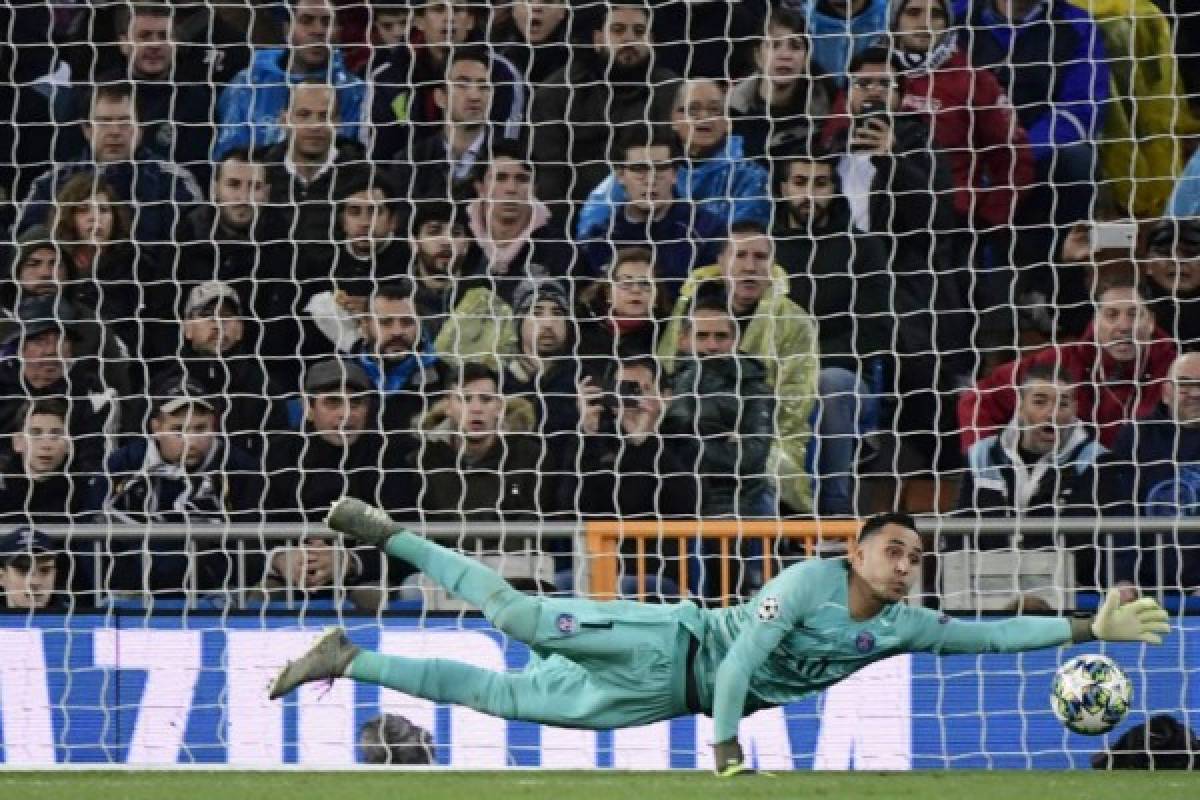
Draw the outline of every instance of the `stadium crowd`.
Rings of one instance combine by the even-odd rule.
[[[964,515],[1193,516],[1200,512],[1200,152],[1184,167],[1200,125],[1193,113],[1200,15],[1178,15],[1147,0],[818,0],[674,1],[203,0],[66,3],[14,0],[2,8],[0,220],[11,244],[0,296],[0,523],[7,535],[0,581],[8,606],[52,602],[44,582],[134,592],[241,586],[321,592],[349,583],[361,607],[379,607],[405,571],[313,536],[235,560],[222,523],[316,522],[342,493],[382,506],[406,521],[477,523],[604,517],[659,519],[851,516],[873,510],[869,483],[936,480],[936,510]],[[1166,524],[1119,536],[1114,575],[1129,592],[1161,586],[1200,592],[1200,541]],[[95,522],[192,524],[188,540],[117,537],[94,559],[91,543],[51,542],[36,525]],[[1021,546],[1076,549],[1080,586],[1095,586],[1106,568],[1087,542],[1042,537]],[[1105,220],[1136,219],[1141,235],[1122,250],[1103,250]],[[713,594],[703,576],[680,588],[664,568],[662,593]],[[59,576],[44,555],[61,549],[78,556]],[[662,546],[661,563],[713,557]],[[570,591],[566,553],[555,551],[560,590]]]

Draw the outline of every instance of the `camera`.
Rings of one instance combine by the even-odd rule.
[[[617,383],[614,391],[607,391],[599,397],[599,402],[602,408],[599,421],[599,432],[614,435],[617,431],[617,419],[623,406],[628,407],[639,405],[643,394],[641,385],[636,381],[625,380]]]
[[[873,100],[863,103],[860,111],[854,118],[854,128],[866,130],[870,128],[870,121],[877,119],[886,122],[889,114],[886,104]]]

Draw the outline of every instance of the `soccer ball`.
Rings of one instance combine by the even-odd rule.
[[[1070,731],[1087,735],[1099,735],[1112,730],[1127,715],[1132,699],[1132,686],[1126,676],[1113,660],[1101,655],[1091,654],[1076,657],[1062,665],[1056,673],[1051,690],[1051,707],[1058,718]]]

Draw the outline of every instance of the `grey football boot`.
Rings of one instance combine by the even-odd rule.
[[[363,543],[374,545],[382,549],[391,536],[404,530],[403,526],[395,522],[382,510],[353,497],[342,497],[333,504],[325,520],[327,526]]]
[[[305,683],[342,677],[351,662],[361,649],[347,638],[344,628],[331,626],[304,655],[286,665],[272,681],[269,691],[269,698],[273,700],[283,696]]]

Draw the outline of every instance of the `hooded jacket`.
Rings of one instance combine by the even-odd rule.
[[[872,44],[879,35],[886,33],[888,24],[888,0],[870,0],[863,12],[847,21],[843,13],[835,13],[819,0],[785,0],[784,5],[791,8],[804,11],[813,59],[826,74],[839,77],[839,82],[843,83],[850,61],[860,52]]]
[[[1131,365],[1118,362],[1095,344],[1095,331],[1092,323],[1079,341],[1047,347],[1021,359],[999,366],[974,386],[963,391],[958,400],[958,416],[964,453],[981,438],[991,435],[1008,424],[1016,412],[1017,400],[1016,382],[1033,365],[1061,366],[1077,385],[1076,396],[1080,420],[1097,425],[1099,442],[1107,447],[1111,447],[1122,424],[1151,413],[1161,400],[1164,380],[1176,354],[1176,345],[1161,328],[1156,328],[1152,342],[1139,348],[1137,362]]]
[[[207,519],[214,521],[250,521],[257,516],[262,503],[264,487],[260,467],[252,457],[218,438],[202,464],[191,468],[166,462],[162,457],[153,437],[147,435],[113,452],[107,460],[105,474],[94,477],[89,483],[93,505],[128,522],[177,522]]]
[[[770,218],[770,195],[767,172],[762,166],[746,157],[741,136],[729,135],[721,146],[709,157],[700,159],[686,158],[678,171],[674,189],[676,197],[691,201],[699,208],[728,225],[735,222],[752,221],[767,225]],[[616,208],[628,200],[627,194],[614,175],[610,174],[589,193],[576,221],[576,229],[581,239],[589,231],[604,227],[611,218]]]
[[[1038,162],[1050,158],[1055,147],[1094,141],[1103,124],[1104,111],[1109,97],[1110,73],[1104,43],[1091,16],[1062,0],[1040,0],[1022,20],[1012,22],[998,14],[989,0],[968,4],[967,0],[954,0],[954,17],[964,23],[961,46],[974,66],[991,70],[1007,94],[1028,136]]]
[[[967,454],[968,468],[960,485],[958,508],[960,512],[973,512],[988,516],[1053,516],[1072,510],[1094,511],[1094,467],[1105,450],[1089,427],[1077,422],[1062,432],[1062,445],[1030,465],[1024,462],[1018,452],[1020,432],[1015,419],[995,435],[976,441]]]
[[[1140,217],[1158,216],[1171,193],[1182,167],[1182,141],[1200,132],[1200,123],[1190,110],[1175,54],[1173,26],[1159,7],[1149,0],[1071,0],[1072,4],[1090,13],[1099,27],[1110,62],[1112,103],[1108,104],[1100,146],[1100,171],[1121,207]]]
[[[811,434],[812,410],[817,397],[819,362],[817,327],[812,317],[787,297],[787,275],[781,267],[775,265],[771,282],[739,337],[739,352],[754,359],[774,398],[771,426],[776,435],[771,448],[773,473],[778,476],[781,496],[797,513],[806,513],[812,509],[812,480],[806,468],[806,453]],[[667,371],[676,370],[682,324],[697,287],[706,281],[721,280],[721,266],[710,266],[695,270],[685,285],[676,304],[669,323],[660,340],[658,355]]]
[[[525,398],[507,398],[501,432],[493,448],[477,461],[468,461],[450,421],[440,407],[433,409],[422,418],[423,445],[412,455],[411,463],[421,476],[416,480],[416,501],[424,519],[431,521],[468,521],[531,520],[540,518],[554,509],[548,454],[538,438],[529,434],[535,421],[532,407]]]
[[[1034,180],[1034,159],[1027,137],[995,76],[988,70],[971,66],[963,52],[949,39],[946,60],[906,71],[901,109],[928,114],[934,143],[945,152],[955,188],[954,208],[961,217],[992,227],[1010,224],[1019,196]],[[905,4],[899,3],[894,12],[898,14]]]
[[[690,460],[701,481],[700,504],[701,516],[725,516],[761,513],[763,500],[770,496],[774,483],[771,456],[777,437],[775,418],[776,394],[768,382],[766,370],[757,359],[741,356],[690,359],[680,364],[671,382],[672,395],[661,429],[683,448],[687,448],[694,454]]]
[[[1165,405],[1160,405],[1144,418],[1133,420],[1120,427],[1110,451],[1102,461],[1099,470],[1099,506],[1104,515],[1120,518],[1137,517],[1163,519],[1161,527],[1147,521],[1139,530],[1115,538],[1114,571],[1116,580],[1138,581],[1140,577],[1158,581],[1160,586],[1193,587],[1200,583],[1200,559],[1197,555],[1198,536],[1193,532],[1171,530],[1170,521],[1200,515],[1200,428],[1179,425]],[[1166,574],[1146,575],[1155,571],[1161,557]],[[1169,530],[1167,537],[1152,535]],[[1146,555],[1152,550],[1159,551],[1155,557]]]
[[[312,72],[294,72],[287,69],[289,51],[285,48],[268,48],[256,52],[249,66],[237,74],[220,95],[217,108],[218,133],[212,158],[219,162],[229,151],[237,148],[258,149],[278,143],[284,139],[285,131],[280,122],[287,107],[292,86],[313,77],[328,81],[336,89],[341,126],[339,136],[366,143],[365,115],[367,85],[346,67],[341,52],[332,50],[329,65]]]
[[[415,303],[423,327],[432,331],[434,337],[433,350],[444,360],[460,362],[482,356],[492,359],[494,365],[498,358],[516,351],[516,334],[510,305],[498,296],[484,279],[477,278],[456,278],[449,289],[439,291],[427,288],[418,282]]]

